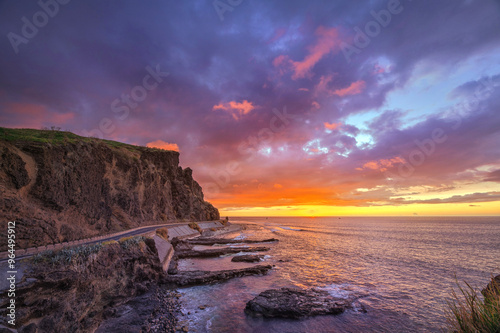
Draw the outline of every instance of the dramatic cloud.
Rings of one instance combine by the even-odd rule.
[[[317,1],[281,0],[266,2],[245,2],[225,12],[222,20],[210,1],[141,3],[129,0],[105,3],[93,0],[69,2],[45,25],[27,37],[23,17],[30,19],[42,8],[34,1],[4,1],[0,5],[0,70],[0,126],[37,128],[55,126],[86,136],[92,136],[179,151],[181,164],[192,168],[208,199],[221,209],[234,212],[260,207],[267,209],[313,205],[329,207],[384,207],[410,205],[462,205],[478,214],[500,213],[487,209],[499,201],[500,139],[500,7],[497,1],[400,1],[400,11],[385,25],[376,20],[372,14],[387,9],[388,1]],[[347,58],[340,47],[346,43],[357,49]],[[364,31],[367,25],[381,27],[377,33]],[[23,42],[11,42],[15,33]],[[470,207],[477,202],[486,202],[479,207]]]

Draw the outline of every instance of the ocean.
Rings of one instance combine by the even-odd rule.
[[[183,319],[193,332],[423,332],[442,332],[446,327],[445,312],[452,288],[456,288],[456,281],[466,281],[479,290],[485,287],[493,275],[500,274],[500,217],[321,217],[315,218],[293,217],[271,218],[231,218],[231,222],[244,224],[246,229],[225,237],[255,239],[278,238],[279,242],[267,244],[272,249],[266,253],[265,262],[276,266],[266,275],[239,278],[220,284],[180,289],[184,315]],[[336,316],[319,316],[298,320],[252,318],[244,314],[245,303],[266,289],[295,286],[304,288],[315,287],[329,291],[334,296],[356,300],[354,308]],[[229,256],[212,259],[187,259],[180,262],[180,269],[196,269],[213,270],[243,267],[253,264],[233,263]]]

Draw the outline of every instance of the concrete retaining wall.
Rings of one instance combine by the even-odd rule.
[[[163,270],[167,270],[169,264],[174,252],[172,245],[167,241],[160,237],[154,234],[153,238],[158,252],[158,256],[163,268]]]
[[[204,229],[209,229],[213,228],[217,229],[225,227],[224,226],[221,222],[217,221],[212,221],[214,222],[199,222],[197,223],[199,227],[203,230]]]
[[[178,237],[180,239],[198,236],[201,234],[196,230],[192,229],[188,226],[187,225],[183,225],[183,226],[172,227],[168,228],[168,237],[171,241],[174,237]]]

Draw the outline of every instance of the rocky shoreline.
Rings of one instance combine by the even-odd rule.
[[[252,275],[263,275],[272,269],[272,265],[256,265],[244,268],[209,271],[180,271],[175,267],[180,258],[210,258],[242,252],[253,252],[268,251],[269,247],[231,247],[205,250],[201,251],[193,250],[193,244],[251,243],[274,242],[278,240],[248,241],[201,237],[197,239],[180,240],[175,237],[172,241],[175,251],[168,272],[163,270],[153,238],[140,236],[116,241],[65,249],[60,251],[48,251],[30,259],[26,273],[18,285],[17,324],[17,331],[21,333],[33,332],[38,333],[62,331],[69,332],[124,332],[128,331],[147,332],[186,332],[190,330],[182,320],[180,295],[175,288],[181,287],[219,283],[234,278]],[[0,325],[0,332],[8,331],[5,311],[8,300],[4,291],[0,299]]]

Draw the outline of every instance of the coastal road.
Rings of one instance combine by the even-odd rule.
[[[88,245],[112,240],[118,240],[125,237],[137,236],[151,233],[152,232],[159,228],[165,227],[169,228],[170,227],[176,227],[186,225],[189,223],[173,223],[169,224],[165,224],[141,227],[133,229],[123,232],[111,234],[100,239],[96,240],[92,240],[74,246]],[[30,254],[26,255],[16,256],[16,261],[33,256],[35,254]],[[0,261],[0,270],[2,269],[4,264],[8,261],[8,258],[2,258]]]
[[[189,223],[170,223],[172,224],[167,224],[148,226],[132,229],[128,231],[117,233],[111,234],[106,237],[96,240],[92,240],[74,246],[88,245],[112,240],[118,240],[124,237],[137,236],[141,235],[148,234],[159,228],[164,227],[176,227],[186,225]],[[4,258],[0,260],[0,292],[9,288],[9,284],[6,278],[11,275],[7,273],[9,271],[8,266],[8,258]],[[16,281],[19,282],[24,274],[25,266],[19,261],[25,258],[29,258],[35,254],[29,254],[15,257],[16,263]]]

